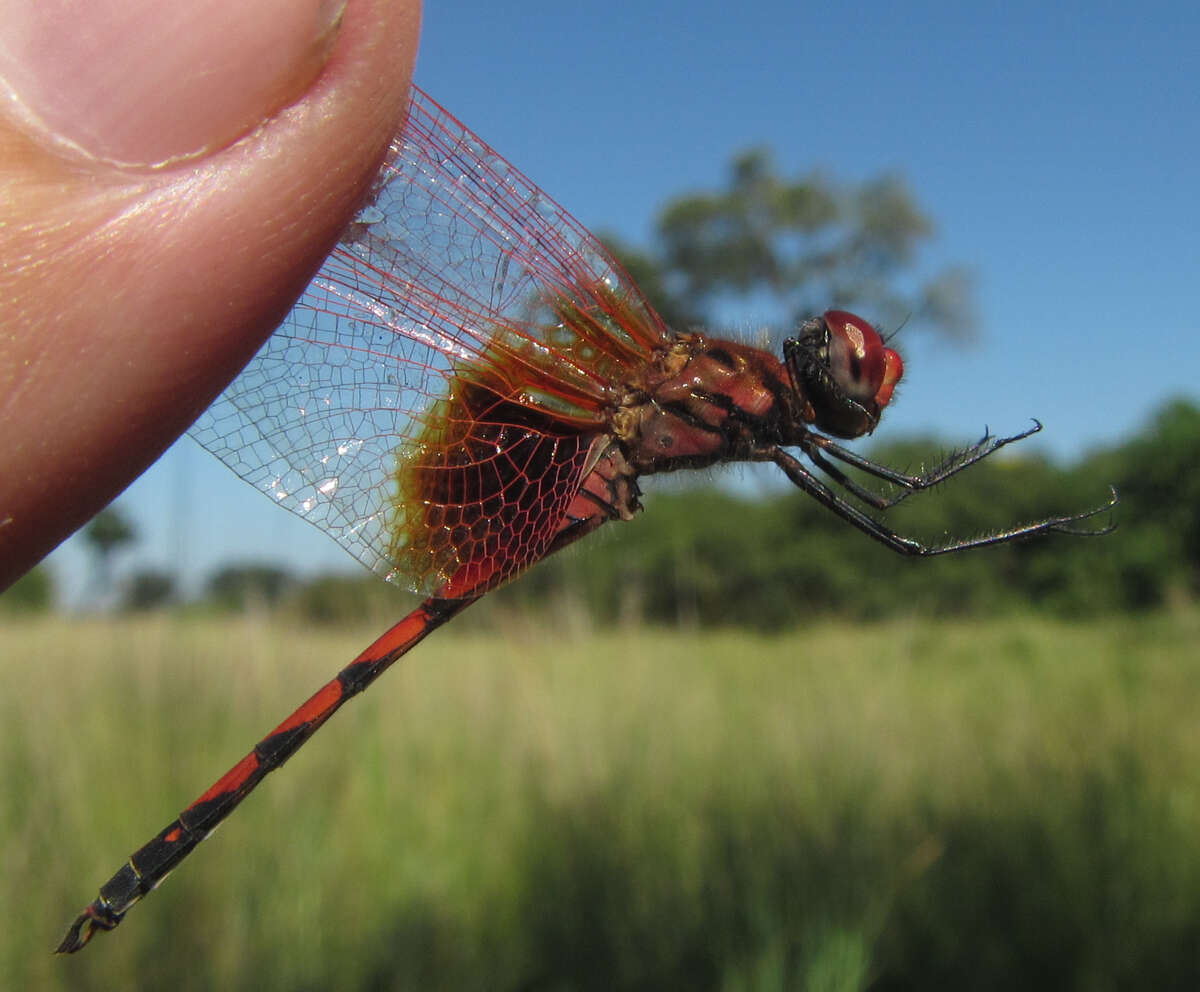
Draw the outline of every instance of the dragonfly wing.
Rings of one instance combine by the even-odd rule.
[[[646,357],[671,334],[599,242],[554,201],[424,94],[415,90],[409,120],[395,139],[370,197],[287,319],[191,431],[193,437],[257,489],[325,531],[368,568],[410,587],[428,590],[437,580],[432,572],[417,572],[416,556],[396,553],[415,520],[404,504],[423,495],[405,490],[403,465],[421,457],[430,442],[431,419],[445,415],[445,400],[463,373],[483,372],[508,400],[539,409],[562,423],[562,434],[601,430],[606,402],[623,365]],[[525,479],[534,486],[572,475],[542,457],[546,479]]]

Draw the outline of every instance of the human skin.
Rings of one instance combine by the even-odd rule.
[[[0,589],[5,588],[113,499],[180,435],[248,361],[294,303],[360,202],[405,111],[420,21],[420,0],[286,0],[108,1],[80,5],[64,0],[0,0],[0,77],[11,97],[0,114]]]

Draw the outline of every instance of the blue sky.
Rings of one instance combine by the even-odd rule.
[[[677,193],[720,185],[733,151],[767,145],[783,171],[802,174],[816,166],[849,181],[899,172],[938,227],[921,260],[925,271],[960,262],[975,273],[980,341],[966,349],[918,333],[899,338],[906,363],[905,386],[876,434],[881,438],[927,432],[964,440],[983,430],[1018,431],[1035,415],[1045,422],[1042,449],[1065,461],[1128,436],[1169,396],[1200,397],[1200,324],[1196,303],[1200,281],[1200,9],[1191,4],[811,4],[776,2],[717,5],[649,0],[636,5],[540,3],[509,5],[463,0],[427,6],[416,80],[587,225],[645,245],[658,207]],[[323,534],[271,504],[186,438],[119,499],[144,538],[124,565],[175,570],[192,586],[221,561],[275,560],[303,572],[360,568]],[[80,587],[88,560],[77,537],[49,559],[67,593]],[[748,308],[730,315],[732,329],[750,330],[777,315]]]

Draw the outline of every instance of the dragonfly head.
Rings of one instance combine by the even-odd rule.
[[[885,346],[877,331],[863,319],[846,311],[830,310],[821,317],[808,320],[800,327],[798,335],[785,341],[783,348],[786,366],[809,420],[821,430],[841,438],[855,438],[873,431],[903,372],[903,364],[897,352]]]

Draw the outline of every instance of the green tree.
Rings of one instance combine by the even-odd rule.
[[[392,584],[379,581],[376,576],[348,576],[329,574],[316,577],[297,586],[288,597],[287,608],[296,612],[303,620],[316,624],[343,624],[367,621],[382,623],[393,621],[404,615],[414,604],[408,596]]]
[[[82,535],[93,556],[93,590],[97,593],[102,593],[112,584],[112,559],[117,551],[135,543],[138,537],[136,529],[126,515],[114,505],[110,505],[96,515],[83,529]]]
[[[686,194],[668,203],[658,216],[656,249],[644,254],[612,241],[615,251],[654,304],[673,327],[711,322],[714,304],[726,297],[768,296],[792,324],[832,307],[858,310],[878,324],[894,328],[910,319],[952,336],[965,337],[973,327],[970,278],[962,267],[948,268],[909,291],[899,287],[911,283],[920,245],[931,237],[935,228],[901,178],[886,175],[856,185],[840,183],[817,172],[793,178],[781,176],[766,149],[753,149],[734,157],[724,189]]]
[[[291,590],[296,581],[289,571],[284,568],[268,564],[245,564],[224,567],[211,576],[206,584],[209,600],[224,610],[245,612],[254,609],[270,608],[276,606],[285,593]]]
[[[123,597],[123,608],[128,611],[146,611],[164,607],[174,601],[176,590],[174,577],[169,573],[154,569],[144,569],[135,573],[126,585]]]
[[[1083,467],[1091,477],[1112,479],[1121,495],[1120,530],[1114,543],[1115,565],[1130,605],[1151,606],[1163,601],[1171,590],[1192,596],[1200,592],[1200,407],[1192,400],[1179,398],[1166,402],[1137,436],[1115,449],[1095,455]]]
[[[39,565],[18,579],[0,595],[0,610],[7,612],[43,612],[51,608],[54,598],[54,585],[52,572],[44,565]]]

